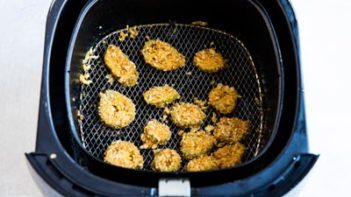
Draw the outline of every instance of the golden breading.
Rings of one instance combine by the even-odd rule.
[[[174,150],[170,149],[165,149],[161,150],[155,150],[154,153],[154,158],[151,164],[151,168],[156,171],[165,172],[172,172],[176,171],[180,169],[182,160],[181,159],[180,155]]]
[[[134,104],[132,100],[120,93],[116,91],[112,90],[106,90],[105,92],[101,93],[100,94],[100,100],[98,109],[101,120],[108,126],[112,127],[113,128],[122,128],[127,126],[133,121],[135,117],[136,109]]]
[[[213,134],[218,141],[221,142],[238,142],[242,140],[246,135],[248,133],[249,127],[249,121],[245,121],[237,118],[232,118],[222,117],[219,122],[217,122],[216,126],[213,132]]]
[[[104,61],[109,70],[111,71],[112,75],[118,79],[118,82],[125,86],[129,87],[134,86],[136,85],[138,80],[139,74],[137,71],[136,66],[128,57],[128,56],[124,54],[120,48],[114,45],[109,45],[105,53],[104,57]]]
[[[209,94],[209,104],[212,106],[221,113],[223,114],[227,114],[231,113],[234,109],[236,105],[237,99],[239,96],[237,92],[234,88],[234,87],[227,86],[220,83],[217,86],[211,90]]]
[[[146,42],[141,52],[144,58],[146,63],[155,68],[159,70],[165,71],[169,71],[178,69],[185,66],[185,57],[172,46],[168,43],[162,41],[158,39],[154,40],[150,40]]]
[[[185,170],[189,172],[205,171],[209,170],[213,170],[218,168],[218,163],[216,159],[212,156],[200,156],[200,157],[190,160],[185,167]]]
[[[158,86],[150,88],[150,89],[143,93],[144,100],[149,104],[155,106],[159,108],[162,108],[180,98],[180,96],[178,92],[173,88],[167,84],[163,86]]]
[[[114,165],[126,168],[137,169],[142,169],[144,161],[143,158],[138,149],[133,143],[125,141],[122,141],[118,140],[120,141],[115,141],[110,144],[107,148],[105,152],[104,159],[104,161],[113,165]]]
[[[214,48],[208,48],[210,49],[205,49],[200,51],[195,54],[193,62],[194,62],[195,66],[196,66],[201,70],[205,72],[213,73],[218,71],[224,68],[224,60],[221,54],[217,52],[216,52]]]
[[[186,133],[183,134],[182,137],[180,144],[180,150],[185,158],[188,159],[192,159],[199,156],[207,154],[213,147],[216,143],[216,142],[215,138],[211,135],[205,132],[200,130],[201,131],[193,131]]]
[[[219,166],[219,168],[228,168],[236,165],[240,163],[242,158],[244,154],[246,149],[244,145],[240,143],[238,143],[231,145],[227,145],[221,148],[220,148],[213,153],[214,158],[217,159]]]
[[[144,144],[140,147],[145,149],[150,148],[155,149],[159,145],[164,145],[170,140],[171,136],[171,132],[168,126],[154,119],[149,121],[146,125],[144,129],[144,133],[142,134],[141,135],[141,140]]]
[[[172,107],[171,112],[170,112],[173,123],[180,127],[185,128],[195,127],[199,127],[203,122],[206,116],[206,114],[202,111],[200,107],[194,104],[188,103],[177,103]]]

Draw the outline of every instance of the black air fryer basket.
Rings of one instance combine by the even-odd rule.
[[[231,0],[207,1],[113,0],[92,0],[88,1],[56,0],[51,6],[47,21],[44,60],[36,150],[26,155],[36,180],[45,192],[58,192],[67,196],[155,196],[159,195],[244,196],[279,196],[284,194],[296,185],[309,171],[319,157],[308,153],[308,146],[304,113],[304,105],[300,71],[298,33],[296,21],[291,5],[287,0]],[[162,116],[162,111],[146,105],[142,99],[141,93],[151,87],[167,83],[173,85],[183,97],[182,101],[191,102],[194,97],[206,99],[208,93],[214,86],[213,81],[234,86],[241,95],[236,110],[230,115],[250,121],[251,131],[244,141],[247,151],[241,164],[228,169],[199,172],[185,172],[163,173],[150,170],[150,165],[153,155],[151,150],[142,150],[145,161],[143,170],[135,170],[118,167],[103,162],[103,152],[113,140],[127,140],[141,146],[140,133],[147,120]],[[107,89],[114,89],[128,96],[137,106],[136,117],[132,124],[123,129],[111,129],[102,124],[97,114],[97,104],[100,92]],[[140,50],[148,38],[158,38],[175,46],[187,58],[186,67],[166,74],[152,68],[144,63]],[[109,84],[105,76],[109,73],[103,62],[103,54],[109,44],[119,45],[135,64],[140,74],[138,86],[134,88],[125,88],[117,83]],[[197,51],[212,46],[222,53],[229,67],[215,74],[202,73],[192,65],[192,58]],[[90,49],[97,58],[89,59],[90,68],[89,75],[93,83],[87,86],[79,83],[79,77],[83,72],[81,64]],[[119,32],[128,30],[127,26],[136,26],[139,35],[134,39],[118,40]],[[172,134],[171,141],[162,148],[178,149],[179,139],[176,126],[170,123]],[[192,25],[192,21],[207,21],[207,26]],[[206,117],[204,125],[210,124],[210,117]],[[213,111],[210,107],[207,114],[211,115]]]

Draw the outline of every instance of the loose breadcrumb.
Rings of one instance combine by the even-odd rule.
[[[213,112],[211,117],[211,121],[214,123],[218,122],[217,114],[214,112]]]
[[[208,108],[207,103],[207,101],[206,100],[202,100],[197,98],[194,98],[194,103],[199,106],[202,110],[206,110]]]
[[[137,29],[137,26],[132,27],[128,28],[128,30],[130,38],[135,39],[138,35],[139,33]]]
[[[80,80],[81,84],[86,85],[90,85],[92,82],[93,81],[89,79],[89,76],[91,76],[87,73],[83,74],[80,74],[79,78],[79,82]]]
[[[83,121],[85,117],[84,116],[79,109],[78,111],[77,109],[77,118],[82,121]]]
[[[207,125],[204,129],[206,130],[204,131],[211,132],[216,128],[212,125]]]
[[[108,74],[104,77],[106,78],[108,83],[112,85],[113,84],[115,80],[111,74]]]
[[[208,24],[208,22],[204,21],[194,21],[190,24],[197,26],[207,26]]]
[[[120,31],[119,34],[118,40],[122,42],[128,37],[128,33],[123,32],[125,31]]]

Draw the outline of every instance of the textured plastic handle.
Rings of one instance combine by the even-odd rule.
[[[291,163],[279,177],[269,185],[258,191],[254,193],[254,196],[268,196],[272,197],[276,196],[280,196],[284,195],[287,191],[289,191],[297,185],[308,173],[312,168],[316,162],[319,157],[319,155],[309,154],[301,154],[299,155],[298,155],[293,158]]]

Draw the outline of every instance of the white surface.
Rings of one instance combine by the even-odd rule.
[[[348,124],[351,120],[351,79],[350,74],[351,38],[351,1],[345,0],[292,0],[299,21],[300,29],[303,71],[305,88],[306,107],[307,113],[311,152],[321,154],[319,161],[306,180],[301,190],[287,196],[293,196],[297,195],[305,197],[314,196],[348,196],[351,174],[350,168],[351,164],[350,147],[351,130]],[[37,196],[41,195],[28,173],[23,153],[34,150],[41,74],[45,22],[50,0],[0,0],[0,110],[0,131],[1,137],[0,150],[0,196]]]

